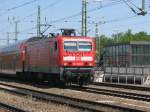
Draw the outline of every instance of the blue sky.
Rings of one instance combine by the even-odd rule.
[[[0,0],[0,39],[6,39],[7,37],[7,32],[11,33],[9,35],[12,40],[14,38],[14,34],[15,28],[14,21],[19,21],[18,24],[18,32],[19,30],[18,39],[22,40],[33,36],[36,35],[37,7],[39,4],[41,7],[41,22],[45,24],[45,19],[46,17],[46,22],[52,25],[52,27],[46,32],[58,32],[58,29],[63,28],[75,28],[79,34],[80,32],[81,34],[81,14],[80,16],[81,8],[81,0]],[[144,31],[150,34],[149,25],[150,27],[150,14],[148,14],[145,16],[136,16],[131,10],[123,1],[124,0],[104,0],[101,2],[93,2],[93,0],[89,0],[88,5],[88,21],[89,23],[96,22],[100,22],[103,24],[99,24],[99,35],[103,34],[109,36],[111,36],[113,33],[124,32],[130,29],[135,33],[140,31]],[[88,24],[88,35],[93,36],[95,36],[95,25],[93,24]],[[143,0],[129,0],[136,5],[136,6],[141,7],[141,1]],[[146,0],[146,10],[150,13],[150,0]],[[5,40],[1,40],[0,45],[4,45],[8,42]],[[78,14],[78,16],[74,16],[73,18],[68,19],[67,17],[74,15]],[[61,21],[55,21],[65,17],[67,18],[63,20]],[[30,4],[22,5],[25,3],[29,3]],[[90,11],[94,9],[96,10],[92,11]]]

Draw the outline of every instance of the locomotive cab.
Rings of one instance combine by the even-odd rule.
[[[62,78],[65,80],[70,80],[71,78],[71,82],[80,82],[78,83],[90,82],[93,77],[91,72],[93,67],[95,66],[95,56],[94,39],[92,38],[79,36],[75,36],[74,30],[65,31],[65,32],[61,34],[66,34],[62,36],[60,40],[61,41],[60,48],[60,62],[62,69],[63,67],[63,71]]]

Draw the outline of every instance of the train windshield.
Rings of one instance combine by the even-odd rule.
[[[92,49],[92,43],[91,42],[81,41],[65,41],[64,44],[64,50],[69,51],[91,51]]]
[[[81,51],[91,51],[92,50],[92,46],[91,42],[81,41],[79,42],[78,43],[78,50]]]
[[[77,51],[77,42],[75,41],[65,41],[64,44],[64,49],[67,51]]]

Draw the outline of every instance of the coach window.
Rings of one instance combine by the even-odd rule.
[[[57,51],[57,46],[58,48],[57,42],[55,42],[55,51]]]

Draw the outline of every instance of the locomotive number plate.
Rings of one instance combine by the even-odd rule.
[[[81,57],[76,57],[76,59],[75,57],[76,61],[80,61],[81,59]]]

